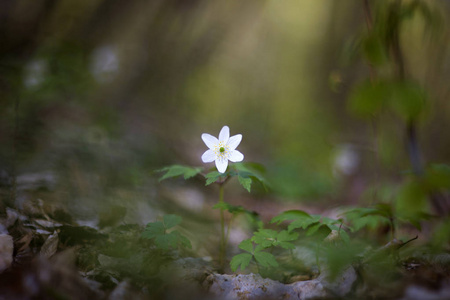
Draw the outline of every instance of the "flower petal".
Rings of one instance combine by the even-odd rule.
[[[226,171],[228,164],[228,160],[226,159],[216,159],[215,162],[217,168],[220,173],[224,173]]]
[[[230,136],[230,131],[228,126],[224,126],[221,130],[219,134],[219,141],[222,142],[227,143]]]
[[[244,159],[244,155],[240,152],[237,150],[233,150],[235,151],[231,151],[228,157],[229,160],[233,162],[239,162],[243,160]]]
[[[203,133],[201,137],[202,137],[202,139],[207,146],[207,147],[211,149],[219,143],[218,139],[215,137],[209,134],[205,133]]]
[[[210,149],[205,152],[204,153],[201,158],[204,163],[208,163],[213,161],[217,158],[216,157],[215,153],[211,150]]]
[[[230,150],[233,150],[237,148],[237,147],[240,143],[242,139],[242,135],[240,133],[229,138],[228,143],[228,147],[229,145]]]

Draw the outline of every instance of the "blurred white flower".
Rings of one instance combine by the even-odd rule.
[[[242,135],[238,134],[230,137],[230,131],[228,126],[224,126],[220,131],[218,139],[212,135],[205,133],[201,135],[202,139],[206,145],[209,149],[201,157],[203,162],[207,163],[215,161],[216,166],[219,172],[223,174],[226,170],[228,165],[228,159],[232,162],[239,162],[244,159],[244,155],[236,149],[240,143],[242,139]]]
[[[32,88],[38,86],[43,83],[47,74],[48,70],[48,65],[46,61],[42,59],[35,59],[28,63],[25,68],[24,84],[26,88]]]
[[[117,74],[119,69],[119,59],[116,47],[112,46],[103,46],[95,49],[92,54],[91,59],[91,63],[90,68],[91,72],[96,80],[101,83],[105,83],[109,82],[113,80]]]
[[[360,157],[357,151],[350,145],[345,144],[340,146],[334,160],[334,172],[346,175],[350,175],[354,174],[357,170],[360,162]]]

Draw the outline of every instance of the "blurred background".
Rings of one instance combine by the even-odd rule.
[[[242,133],[243,140],[238,149],[245,155],[245,161],[261,163],[266,167],[265,176],[272,186],[267,194],[255,185],[251,195],[232,182],[225,199],[261,213],[263,201],[294,207],[313,205],[330,208],[340,205],[365,205],[367,190],[395,185],[412,169],[407,150],[404,120],[389,112],[368,118],[361,118],[353,112],[348,100],[358,84],[376,76],[389,76],[394,70],[390,49],[380,51],[380,45],[366,37],[377,21],[377,12],[393,1],[363,1],[310,1],[98,0],[1,0],[0,5],[0,178],[3,204],[25,208],[27,201],[38,201],[41,206],[49,205],[64,206],[82,222],[96,222],[104,212],[125,214],[125,222],[147,222],[155,220],[163,212],[173,212],[175,203],[188,211],[201,211],[215,203],[217,190],[212,186],[206,187],[200,178],[159,183],[157,170],[171,164],[203,166],[200,158],[206,148],[201,139],[201,133],[218,134],[223,125],[229,125],[232,135]],[[449,1],[407,1],[402,4],[424,9],[412,9],[399,28],[405,76],[418,84],[427,94],[424,112],[416,121],[418,142],[423,163],[450,163],[450,108],[448,104],[450,63],[448,18],[450,6]]]

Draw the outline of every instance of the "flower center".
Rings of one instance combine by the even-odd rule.
[[[219,151],[222,153],[225,152],[225,148],[224,147],[220,147]]]

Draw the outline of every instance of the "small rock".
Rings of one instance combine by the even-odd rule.
[[[357,278],[356,272],[353,267],[348,267],[332,281],[328,279],[327,274],[323,274],[319,277],[315,279],[300,281],[288,284],[284,284],[270,279],[264,278],[257,274],[241,275],[230,275],[212,274],[207,277],[203,285],[209,292],[222,299],[311,299],[329,297],[344,297],[350,293]]]
[[[5,234],[0,234],[0,273],[7,269],[11,264],[13,260],[13,255],[14,245],[12,236]]]
[[[212,274],[205,280],[204,285],[209,285],[209,292],[222,299],[308,299],[318,298],[328,296],[321,282],[317,279],[298,282],[290,284],[285,284],[269,279],[265,279],[257,274],[241,275],[228,275]]]

